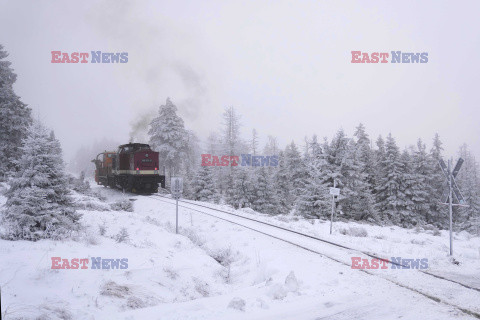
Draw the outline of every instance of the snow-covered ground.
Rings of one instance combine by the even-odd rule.
[[[449,230],[438,230],[434,228],[423,228],[407,229],[395,226],[383,227],[362,223],[334,221],[333,235],[329,235],[330,221],[300,219],[294,216],[270,216],[254,212],[250,209],[234,210],[229,207],[216,206],[217,208],[262,221],[297,231],[340,244],[350,248],[374,254],[389,259],[393,257],[414,258],[428,258],[428,271],[475,287],[480,288],[480,237],[467,232],[453,233],[454,262],[449,255]],[[365,229],[366,236],[358,235],[358,229]],[[208,203],[201,203],[207,206],[213,206]]]
[[[12,242],[0,240],[0,285],[2,289],[2,311],[6,319],[315,319],[433,319],[472,318],[454,308],[431,300],[376,276],[369,275],[329,259],[233,224],[186,209],[180,209],[180,235],[175,235],[175,209],[173,205],[144,196],[124,195],[111,189],[95,188],[106,198],[106,202],[78,195],[74,197],[88,210],[80,210],[85,228],[69,241],[43,240],[35,243],[23,241]],[[466,283],[478,285],[480,270],[480,239],[464,233],[455,234],[455,258],[460,264],[453,264],[448,256],[448,234],[442,230],[440,236],[434,236],[432,231],[416,231],[393,227],[382,227],[336,222],[333,236],[328,234],[329,223],[317,221],[312,223],[292,217],[271,217],[263,215],[260,219],[387,257],[429,258],[429,271],[454,276]],[[101,257],[105,259],[128,259],[128,269],[91,270],[91,261],[88,269],[52,269],[52,256],[67,259]],[[125,199],[133,201],[134,211],[106,211],[108,204]],[[363,227],[368,232],[366,237],[344,235],[339,232],[352,226]],[[415,270],[389,270],[389,274],[400,272],[414,275]],[[118,242],[123,227],[128,232],[128,238]],[[258,214],[246,210],[236,212],[258,218]],[[6,201],[0,196],[0,205]]]

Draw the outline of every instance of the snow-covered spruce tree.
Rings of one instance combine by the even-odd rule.
[[[229,194],[231,194],[233,205],[236,208],[252,207],[256,194],[255,193],[255,187],[253,183],[256,170],[249,170],[254,168],[244,167],[237,167],[233,169],[234,179],[234,187]]]
[[[324,171],[326,162],[325,155],[322,151],[321,147],[315,135],[309,143],[309,154],[305,157],[306,175],[305,179],[302,180],[301,191],[296,202],[296,209],[298,214],[308,218],[314,218],[325,217],[328,212],[329,200],[327,182],[329,175]]]
[[[301,193],[304,185],[304,180],[306,177],[306,170],[305,164],[299,151],[295,143],[293,142],[285,148],[284,157],[284,163],[285,167],[291,187],[291,194],[288,199],[294,204],[296,200]]]
[[[150,128],[148,132],[150,139],[149,143],[153,149],[159,152],[160,163],[166,167],[167,183],[173,175],[178,174],[185,157],[188,141],[188,134],[185,129],[183,119],[177,115],[177,108],[168,97],[165,105],[160,106],[158,116],[153,119],[150,124]]]
[[[396,206],[396,211],[395,224],[405,227],[409,227],[417,225],[419,222],[423,220],[423,216],[416,210],[421,202],[421,196],[424,186],[417,185],[418,176],[416,175],[415,168],[413,164],[412,158],[407,150],[404,150],[400,157],[400,161],[402,165],[402,169],[400,179],[400,184],[399,191],[397,195]]]
[[[374,153],[370,146],[370,140],[362,123],[356,129],[354,135],[356,139],[353,147],[354,149],[353,160],[356,171],[354,174],[355,178],[351,187],[355,190],[356,195],[353,201],[353,211],[357,220],[363,220],[378,221],[379,219],[377,210],[375,206],[375,184],[376,178]]]
[[[456,208],[455,222],[458,222],[462,230],[467,230],[476,232],[480,231],[480,176],[478,163],[469,150],[465,143],[460,149],[459,154],[465,161],[457,176],[456,180],[468,207],[462,207]]]
[[[345,162],[348,150],[348,146],[350,139],[346,137],[343,130],[338,130],[331,142],[330,142],[325,138],[323,145],[323,150],[326,160],[322,169],[323,180],[327,188],[332,187],[336,184],[337,187],[342,189],[339,197],[337,197],[336,208],[337,206],[341,213],[346,213],[342,210],[346,200],[352,196],[352,190],[348,188],[346,178],[348,169]],[[327,194],[325,199],[331,199],[331,197]],[[330,209],[325,213],[328,216]],[[345,209],[349,207],[346,205]]]
[[[263,213],[272,215],[277,214],[278,203],[278,199],[274,189],[272,179],[265,167],[261,167],[257,170],[255,185],[255,192],[254,199],[252,204],[252,208],[256,211]]]
[[[410,167],[411,171],[410,173],[414,182],[411,187],[411,199],[413,203],[413,209],[415,214],[419,216],[414,219],[418,222],[423,221],[430,223],[432,219],[431,214],[430,202],[429,198],[434,192],[430,181],[433,174],[431,164],[432,162],[429,155],[426,151],[426,145],[419,139],[417,143],[417,148],[413,152],[412,162]]]
[[[385,172],[384,164],[385,158],[385,141],[380,134],[375,142],[377,149],[373,151],[373,161],[375,168],[373,192],[375,196],[375,202],[377,206],[377,209],[380,209],[379,204],[381,200],[382,195],[380,190],[382,186],[383,173]]]
[[[339,168],[340,172],[340,176],[338,186],[342,190],[339,199],[339,206],[343,213],[345,218],[349,219],[362,220],[377,221],[374,199],[368,182],[368,174],[363,170],[362,163],[359,161],[357,153],[357,146],[354,140],[349,140],[344,157]]]
[[[430,152],[430,165],[431,175],[429,178],[429,184],[431,187],[431,193],[428,198],[430,206],[430,220],[427,220],[428,223],[432,223],[441,228],[448,228],[448,214],[445,214],[446,210],[445,207],[440,203],[444,200],[441,198],[443,190],[446,186],[446,179],[439,164],[439,161],[442,157],[442,152],[443,150],[442,143],[438,134],[435,134],[433,141],[433,145]]]
[[[196,175],[192,183],[193,195],[193,200],[211,202],[215,202],[216,198],[216,192],[213,177],[212,168],[207,166],[201,166],[198,170]]]
[[[371,142],[363,124],[360,124],[356,129],[354,135],[356,139],[355,148],[356,157],[358,161],[360,170],[362,173],[366,175],[366,181],[370,190],[371,194],[375,194],[375,182],[376,178],[375,161],[375,156],[374,152],[371,147]]]
[[[279,201],[278,207],[276,211],[279,214],[288,214],[292,209],[292,204],[291,200],[293,197],[291,193],[292,189],[290,178],[287,170],[284,152],[279,150],[278,154],[279,158],[278,165],[274,173],[273,178],[274,186],[274,190]]]
[[[401,191],[401,186],[403,175],[403,164],[400,160],[400,153],[395,141],[391,134],[389,134],[386,141],[385,148],[385,154],[381,166],[382,171],[377,193],[377,205],[381,215],[382,220],[385,222],[391,222],[398,225],[400,221],[399,211],[403,203]]]
[[[279,162],[277,167],[274,171],[274,189],[279,202],[279,206],[275,212],[287,214],[296,206],[296,202],[304,187],[307,175],[305,163],[293,140],[291,144],[287,145],[284,152],[279,152]]]
[[[7,227],[3,237],[13,240],[23,239],[35,241],[44,238],[59,238],[66,237],[73,230],[77,229],[80,215],[76,213],[73,207],[67,176],[65,175],[60,144],[53,134],[49,134],[46,128],[38,122],[34,122],[27,131],[27,135],[21,148],[21,156],[17,163],[19,170],[14,178],[9,181],[11,187],[7,193],[7,200],[3,214],[3,220]]]
[[[14,92],[13,87],[16,80],[16,75],[10,66],[11,62],[4,60],[9,54],[3,50],[3,46],[0,45],[0,181],[4,180],[5,176],[13,174],[18,168],[15,161],[18,158],[22,140],[25,136],[26,130],[31,122],[31,111],[20,99]]]

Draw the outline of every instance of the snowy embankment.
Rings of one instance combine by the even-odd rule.
[[[39,317],[45,319],[302,319],[312,319],[323,317],[338,319],[363,318],[411,318],[434,319],[469,318],[454,308],[439,304],[378,278],[367,275],[340,264],[276,240],[214,218],[194,213],[186,209],[180,211],[180,235],[175,234],[175,212],[173,206],[144,196],[125,195],[109,189],[97,189],[106,199],[102,201],[78,195],[74,197],[88,210],[80,210],[85,228],[71,240],[65,241],[44,240],[35,242],[0,240],[0,284],[2,288],[2,311],[7,319],[35,319]],[[338,234],[338,229],[331,238],[363,249],[380,250],[387,255],[413,257],[439,250],[439,260],[449,262],[440,239],[449,244],[443,232],[441,238],[421,232],[417,234],[408,230],[364,226],[369,236],[361,238]],[[52,269],[52,256],[67,259],[100,257],[104,259],[128,259],[128,269],[91,270],[91,261],[88,269]],[[471,271],[466,261],[474,261],[478,268],[479,258],[468,245],[478,245],[478,237],[467,241],[462,234],[456,243],[460,266],[453,266],[466,274]],[[288,218],[275,218],[264,216],[264,219],[323,237],[328,235],[328,224],[317,222],[313,224]],[[105,211],[111,203],[131,199],[135,211]],[[336,228],[353,226],[337,223]],[[0,203],[4,203],[6,198],[0,198]]]
[[[234,212],[241,215],[297,231],[330,241],[358,250],[371,253],[389,259],[396,257],[419,259],[428,258],[428,271],[448,277],[476,287],[480,289],[480,236],[471,234],[465,231],[453,233],[453,243],[454,253],[453,258],[449,256],[449,230],[438,230],[432,227],[409,229],[393,226],[382,227],[363,223],[335,221],[333,225],[333,234],[329,235],[330,222],[314,219],[309,220],[301,219],[295,216],[271,216],[255,212],[250,209],[235,210],[224,206],[216,206],[224,210]],[[213,206],[207,203],[201,203],[208,206]]]

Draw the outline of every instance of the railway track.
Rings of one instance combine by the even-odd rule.
[[[285,239],[286,233],[315,242],[329,245],[334,248],[365,256],[371,258],[386,260],[390,263],[401,267],[402,265],[373,253],[353,248],[327,240],[283,227],[227,211],[185,200],[179,200],[179,207],[203,214],[233,224],[289,244],[319,255],[326,258],[351,268],[351,264],[343,259],[335,256],[336,254],[329,253],[313,248],[293,239]],[[456,308],[464,313],[474,317],[480,319],[480,312],[477,307],[474,311],[466,307],[447,301],[447,298],[438,296],[438,294],[426,292],[409,284],[402,283],[397,279],[390,278],[368,269],[356,269],[370,275],[379,277],[396,285],[421,295],[431,300]],[[451,286],[458,286],[468,290],[469,294],[463,293],[467,295],[473,294],[478,295],[480,300],[480,289],[424,270],[417,269],[412,271],[416,271],[423,277],[439,280]],[[155,194],[149,197],[175,206],[175,200],[169,197]],[[285,234],[279,235],[274,232],[268,232],[247,224],[253,224],[280,231]],[[198,208],[209,210],[230,216],[230,219],[200,210]],[[237,220],[239,219],[248,223],[242,223]]]

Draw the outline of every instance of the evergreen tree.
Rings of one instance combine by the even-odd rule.
[[[289,180],[291,185],[291,194],[290,198],[292,203],[294,203],[296,199],[302,191],[301,187],[303,186],[306,175],[306,170],[304,162],[298,149],[293,140],[292,143],[286,147],[284,154],[285,166],[285,170],[287,171]]]
[[[309,151],[304,160],[306,168],[306,178],[301,180],[301,191],[296,201],[296,209],[298,214],[308,218],[316,218],[325,217],[329,207],[329,192],[325,178],[328,177],[323,171],[325,167],[325,156],[319,143],[315,135],[308,144],[309,146]]]
[[[354,178],[352,188],[355,192],[354,199],[352,199],[353,204],[352,208],[355,214],[357,220],[367,220],[378,221],[378,213],[375,207],[375,184],[376,180],[375,159],[373,151],[370,145],[370,140],[362,123],[356,129],[354,135],[356,139],[354,146],[355,150],[353,162],[356,169],[354,173]]]
[[[292,194],[292,187],[288,170],[287,171],[285,155],[283,151],[279,151],[278,155],[279,159],[278,164],[273,176],[274,186],[274,191],[278,200],[278,207],[276,211],[280,214],[288,214],[292,210],[293,204],[294,197]]]
[[[278,199],[274,190],[272,181],[271,177],[268,173],[268,171],[265,167],[261,167],[258,169],[258,173],[255,185],[255,194],[252,206],[253,209],[259,212],[272,215],[277,213],[278,205]]]
[[[26,106],[14,92],[13,87],[17,77],[13,70],[9,61],[3,60],[8,56],[7,52],[3,50],[3,46],[0,44],[0,181],[18,169],[17,163],[15,161],[19,156],[21,143],[25,136],[26,130],[31,122],[31,110]]]
[[[341,189],[340,196],[337,197],[336,205],[341,213],[346,213],[342,210],[344,209],[348,212],[347,216],[353,213],[349,211],[348,199],[354,195],[347,182],[353,163],[349,163],[353,158],[348,159],[347,156],[348,150],[348,146],[350,139],[346,137],[343,129],[339,129],[329,144],[327,139],[325,139],[323,146],[326,161],[324,163],[322,170],[324,184],[328,187],[336,187]],[[331,196],[327,196],[329,200]]]
[[[279,176],[287,185],[279,186],[277,180],[276,185],[281,188],[279,193],[277,189],[277,193],[281,198],[281,207],[279,211],[286,212],[290,212],[292,208],[296,205],[296,202],[305,184],[305,180],[307,176],[305,164],[297,147],[292,140],[292,143],[286,146],[278,172]]]
[[[444,189],[447,187],[446,183],[446,179],[439,164],[439,161],[442,157],[442,152],[443,150],[442,143],[438,134],[435,134],[432,148],[430,152],[430,168],[431,174],[428,180],[431,189],[428,197],[430,208],[430,216],[426,223],[433,223],[439,227],[446,228],[448,227],[448,215],[445,214],[445,206],[440,203],[445,200],[441,198]]]
[[[468,149],[467,145],[465,144],[460,148],[459,155],[465,160],[456,178],[457,184],[461,192],[468,207],[461,207],[457,208],[455,218],[456,222],[459,222],[462,230],[466,229],[470,229],[474,230],[480,228],[479,221],[480,223],[480,182],[479,165],[475,158]]]
[[[160,106],[158,116],[154,118],[150,124],[150,128],[148,132],[150,136],[150,144],[153,149],[159,152],[160,162],[167,168],[167,181],[170,181],[169,177],[179,173],[179,171],[185,158],[188,146],[188,134],[185,129],[183,119],[177,115],[177,108],[168,97],[165,105]]]
[[[401,221],[399,212],[404,204],[401,193],[401,187],[404,164],[400,160],[400,153],[395,141],[390,133],[386,140],[385,149],[385,153],[382,163],[381,161],[382,173],[379,185],[377,187],[377,205],[384,222],[392,222],[399,225],[400,219]]]
[[[356,157],[358,161],[361,173],[366,175],[366,182],[371,193],[374,194],[375,190],[376,171],[375,168],[375,157],[374,152],[371,147],[371,142],[363,124],[360,124],[356,129],[354,135],[356,139],[355,150],[356,148]]]
[[[432,175],[432,170],[430,157],[426,151],[426,145],[419,139],[417,143],[417,148],[413,153],[411,172],[412,178],[414,182],[411,187],[411,199],[413,203],[413,209],[418,216],[419,214],[419,219],[428,223],[431,223],[432,219],[431,214],[431,210],[429,197],[434,193],[433,188],[430,182]]]
[[[235,208],[251,207],[254,201],[256,196],[253,181],[255,170],[249,170],[250,168],[236,167],[238,168],[234,168],[234,187],[231,193],[232,197],[231,201]]]
[[[196,175],[192,183],[193,195],[192,194],[193,200],[211,202],[216,202],[217,198],[216,193],[213,177],[212,168],[207,166],[201,166]]]
[[[399,189],[396,195],[395,217],[394,218],[395,224],[405,227],[410,227],[419,223],[424,218],[414,209],[421,209],[423,199],[421,196],[424,186],[418,184],[418,176],[416,175],[415,168],[408,150],[404,150],[400,157],[400,162],[402,165],[402,169],[399,181],[400,182]]]
[[[373,195],[371,194],[370,187],[368,183],[368,174],[364,171],[364,164],[359,161],[356,147],[356,143],[352,140],[350,140],[340,167],[340,174],[341,174],[338,185],[341,189],[341,193],[339,197],[339,205],[346,218],[352,218],[356,220],[372,220],[376,219]]]
[[[7,200],[3,218],[7,226],[7,231],[4,237],[14,240],[23,239],[34,241],[43,238],[59,238],[67,236],[70,231],[78,229],[77,223],[81,216],[74,211],[69,188],[68,179],[64,171],[64,165],[61,154],[60,144],[53,134],[48,132],[40,123],[35,122],[29,128],[21,150],[22,155],[18,161],[19,170],[14,178],[10,180],[10,188],[7,193]]]
[[[373,193],[375,197],[375,201],[378,210],[380,208],[378,204],[380,203],[382,194],[381,193],[382,182],[383,176],[385,169],[383,165],[385,160],[386,155],[385,150],[385,141],[381,135],[377,138],[376,143],[377,149],[373,152],[374,160],[374,165],[376,169],[374,175],[374,180]]]

